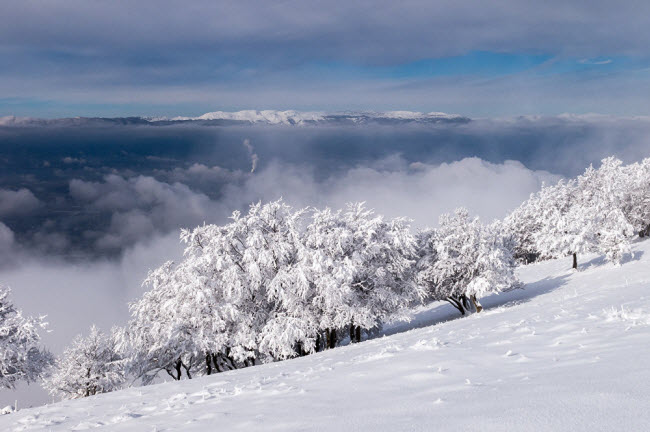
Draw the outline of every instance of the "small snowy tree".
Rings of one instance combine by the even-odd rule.
[[[10,292],[9,288],[0,285],[0,385],[7,388],[14,388],[16,382],[23,380],[29,382],[38,379],[41,375],[44,369],[52,363],[52,357],[50,353],[39,348],[40,337],[38,331],[46,326],[42,318],[38,319],[24,317],[21,311],[16,309],[9,299]]]
[[[448,301],[463,314],[470,308],[470,300],[479,313],[482,309],[478,298],[487,294],[500,292],[518,287],[520,283],[514,273],[515,264],[510,239],[502,234],[503,229],[499,223],[488,226],[481,224],[478,218],[469,218],[467,210],[461,208],[456,210],[454,214],[445,214],[440,217],[438,229],[421,232],[419,236],[420,250],[420,258],[417,265],[416,281],[427,291],[430,299]]]
[[[89,335],[85,337],[79,335],[73,341],[71,346],[66,349],[61,357],[57,359],[52,369],[51,374],[44,379],[44,386],[51,394],[60,396],[67,399],[75,399],[108,392],[119,389],[125,383],[124,360],[116,349],[115,330],[112,335],[106,335],[94,326],[91,326]]]

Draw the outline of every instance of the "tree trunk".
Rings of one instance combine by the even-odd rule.
[[[206,363],[206,375],[211,375],[212,371],[212,357],[210,353],[206,353],[205,359]]]
[[[219,364],[218,357],[218,355],[216,354],[212,354],[212,361],[214,365],[214,367],[218,373],[223,372],[223,368],[222,370]]]
[[[465,310],[463,306],[459,300],[453,297],[448,297],[446,300],[453,306],[460,311],[461,315],[465,315]]]
[[[639,236],[642,238],[648,236],[650,236],[650,225],[649,223],[646,227],[639,232]]]
[[[182,363],[180,359],[176,362],[175,366],[176,374],[176,380],[180,380],[182,375],[181,367]]]
[[[316,352],[320,352],[321,350],[321,333],[319,330],[316,336],[316,343],[315,341],[316,348]]]
[[[360,326],[356,326],[356,330],[355,331],[356,335],[356,340],[357,342],[361,342],[361,328]]]
[[[577,253],[573,253],[573,269],[577,269],[578,267],[577,257]]]
[[[349,329],[350,343],[354,343],[356,342],[355,337],[355,328],[354,324],[351,324]]]
[[[330,332],[329,344],[329,348],[332,349],[336,347],[337,337],[336,331],[335,329],[331,329]]]
[[[483,308],[479,301],[477,300],[476,295],[472,295],[470,298],[476,309],[477,313],[480,313],[483,309]]]
[[[464,294],[460,297],[462,304],[465,310],[470,310],[470,305],[468,297]]]

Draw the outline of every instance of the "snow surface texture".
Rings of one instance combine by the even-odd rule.
[[[99,427],[103,430],[136,431],[277,430],[340,430],[561,431],[649,430],[650,370],[647,366],[650,332],[650,240],[633,245],[634,254],[617,267],[596,256],[584,256],[578,272],[571,271],[571,258],[530,265],[518,270],[526,288],[483,299],[485,311],[462,319],[450,305],[438,303],[418,311],[415,321],[386,328],[384,337],[300,358],[191,380],[136,388],[24,410],[0,417],[0,431],[49,430],[86,430]]]

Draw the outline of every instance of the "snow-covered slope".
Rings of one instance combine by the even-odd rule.
[[[485,312],[461,319],[450,305],[440,304],[420,310],[414,322],[388,328],[385,337],[294,360],[260,366],[187,381],[138,388],[31,409],[0,417],[0,430],[82,430],[96,428],[119,431],[300,430],[343,430],[556,431],[647,430],[650,426],[650,370],[647,366],[650,348],[650,241],[635,244],[633,257],[617,268],[598,257],[583,257],[580,272],[570,271],[570,258],[527,266],[519,270],[526,289],[484,299]]]

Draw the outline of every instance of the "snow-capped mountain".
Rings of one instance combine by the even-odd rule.
[[[340,122],[363,123],[368,121],[419,122],[462,121],[470,120],[459,115],[436,112],[427,113],[408,111],[366,112],[345,112],[337,113],[288,111],[268,110],[246,110],[235,112],[229,112],[219,111],[207,113],[197,117],[178,117],[166,118],[162,117],[150,118],[151,122],[162,121],[210,121],[221,120],[239,122],[274,124],[297,125],[331,122],[335,123]]]
[[[41,126],[97,124],[105,123],[124,124],[151,124],[160,125],[187,122],[193,122],[217,125],[242,124],[295,125],[324,124],[349,124],[382,123],[394,124],[405,123],[461,123],[470,122],[469,118],[454,114],[435,112],[426,113],[407,111],[370,112],[343,112],[337,113],[267,110],[245,110],[234,112],[217,111],[206,113],[196,117],[179,116],[173,117],[126,117],[108,118],[80,117],[53,119],[45,119],[10,116],[0,117],[0,127],[17,126]]]
[[[525,288],[483,299],[484,312],[463,318],[449,304],[437,303],[419,310],[414,321],[385,328],[383,337],[303,357],[195,379],[136,388],[24,410],[0,417],[0,430],[13,431],[94,429],[128,431],[153,430],[161,431],[252,430],[352,430],[547,431],[646,430],[650,420],[647,405],[650,398],[650,369],[644,366],[650,353],[647,341],[650,336],[650,241],[633,244],[633,255],[619,266],[605,263],[603,256],[586,256],[578,272],[571,270],[571,257],[520,267],[517,272]]]

